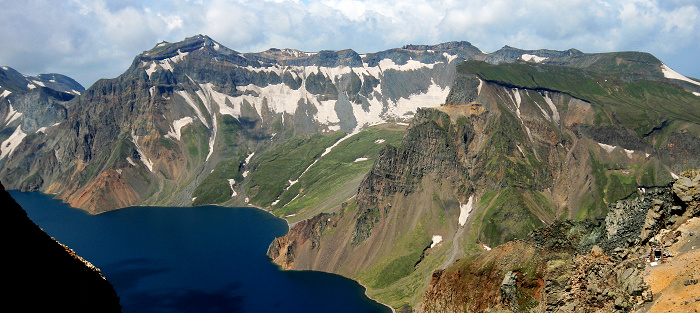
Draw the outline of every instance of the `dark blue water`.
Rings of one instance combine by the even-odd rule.
[[[274,238],[284,235],[288,229],[285,221],[253,208],[198,207],[192,208],[164,207],[132,207],[96,215],[89,215],[40,193],[9,192],[27,212],[30,218],[46,232],[98,267],[113,285],[121,299],[124,313],[139,312],[391,312],[388,308],[366,298],[363,287],[353,281],[333,274],[306,271],[300,272],[279,270],[266,256],[267,247]]]

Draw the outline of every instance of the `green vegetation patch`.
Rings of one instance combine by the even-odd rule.
[[[509,187],[502,190],[491,205],[487,210],[483,218],[481,233],[484,241],[488,242],[492,246],[496,246],[502,243],[518,238],[524,238],[535,228],[543,226],[543,224],[529,209],[524,197],[520,194],[516,188]]]
[[[317,134],[307,138],[303,137],[299,137],[293,138],[276,148],[266,152],[256,159],[253,165],[254,169],[251,173],[247,187],[248,193],[251,197],[252,202],[268,208],[283,192],[286,187],[290,185],[289,180],[294,180],[298,178],[308,166],[312,164],[326,149],[345,135],[345,133],[342,132],[326,136]]]
[[[415,266],[420,260],[423,252],[421,249],[410,254],[402,256],[393,260],[382,269],[380,274],[376,279],[373,285],[374,288],[384,288],[392,284],[400,279],[409,275],[415,270]]]
[[[299,182],[285,190],[280,197],[280,202],[273,207],[275,213],[279,215],[293,214],[310,207],[321,206],[330,208],[339,204],[354,194],[361,180],[372,167],[374,160],[384,146],[388,144],[399,144],[404,133],[403,128],[394,128],[383,125],[370,127],[338,144],[333,150],[319,160],[300,178]]]
[[[239,154],[237,158],[233,158],[222,161],[217,164],[213,172],[206,176],[193,192],[193,197],[197,198],[193,201],[193,205],[215,204],[224,202],[228,200],[232,197],[232,191],[228,179],[233,179],[237,182],[243,181],[243,177],[239,170],[241,162],[244,161],[245,156]]]

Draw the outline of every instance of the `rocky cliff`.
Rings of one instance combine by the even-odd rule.
[[[5,190],[0,184],[0,200],[3,204],[0,214],[0,233],[3,240],[3,265],[4,269],[3,282],[7,287],[2,291],[3,307],[10,311],[24,311],[28,312],[51,311],[87,312],[121,312],[119,298],[111,285],[96,267],[77,255],[72,250],[56,241],[45,233],[27,217],[26,213]]]
[[[604,221],[560,222],[536,230],[526,240],[508,242],[489,251],[460,260],[446,269],[435,271],[420,306],[420,312],[454,312],[475,311],[510,312],[573,312],[654,311],[660,309],[665,299],[673,299],[673,304],[662,309],[668,311],[683,311],[698,307],[697,299],[700,295],[694,288],[694,277],[700,273],[692,267],[692,255],[697,255],[693,249],[675,249],[675,246],[698,242],[693,233],[700,227],[696,220],[699,213],[700,195],[696,190],[700,185],[700,171],[688,171],[672,184],[644,192],[636,198],[619,202],[607,215]],[[660,268],[665,268],[667,283],[660,289],[656,271]],[[666,288],[670,282],[689,288]]]

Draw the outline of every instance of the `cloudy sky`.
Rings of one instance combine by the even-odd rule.
[[[293,48],[306,51],[353,49],[359,53],[374,52],[411,44],[430,44],[461,40],[468,41],[486,52],[492,52],[506,45],[527,49],[563,49],[576,48],[585,52],[604,52],[630,50],[650,52],[680,73],[700,79],[700,0],[468,0],[272,0],[260,1],[238,0],[22,0],[0,0],[0,65],[12,67],[23,73],[32,75],[54,72],[72,76],[87,88],[98,79],[115,77],[126,70],[135,56],[162,41],[175,42],[196,34],[205,34],[222,44],[240,52],[257,52],[272,48]]]

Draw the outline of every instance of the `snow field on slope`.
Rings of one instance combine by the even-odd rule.
[[[4,141],[0,147],[0,159],[1,159],[11,154],[18,145],[19,145],[26,135],[22,130],[20,124],[10,137]]]

